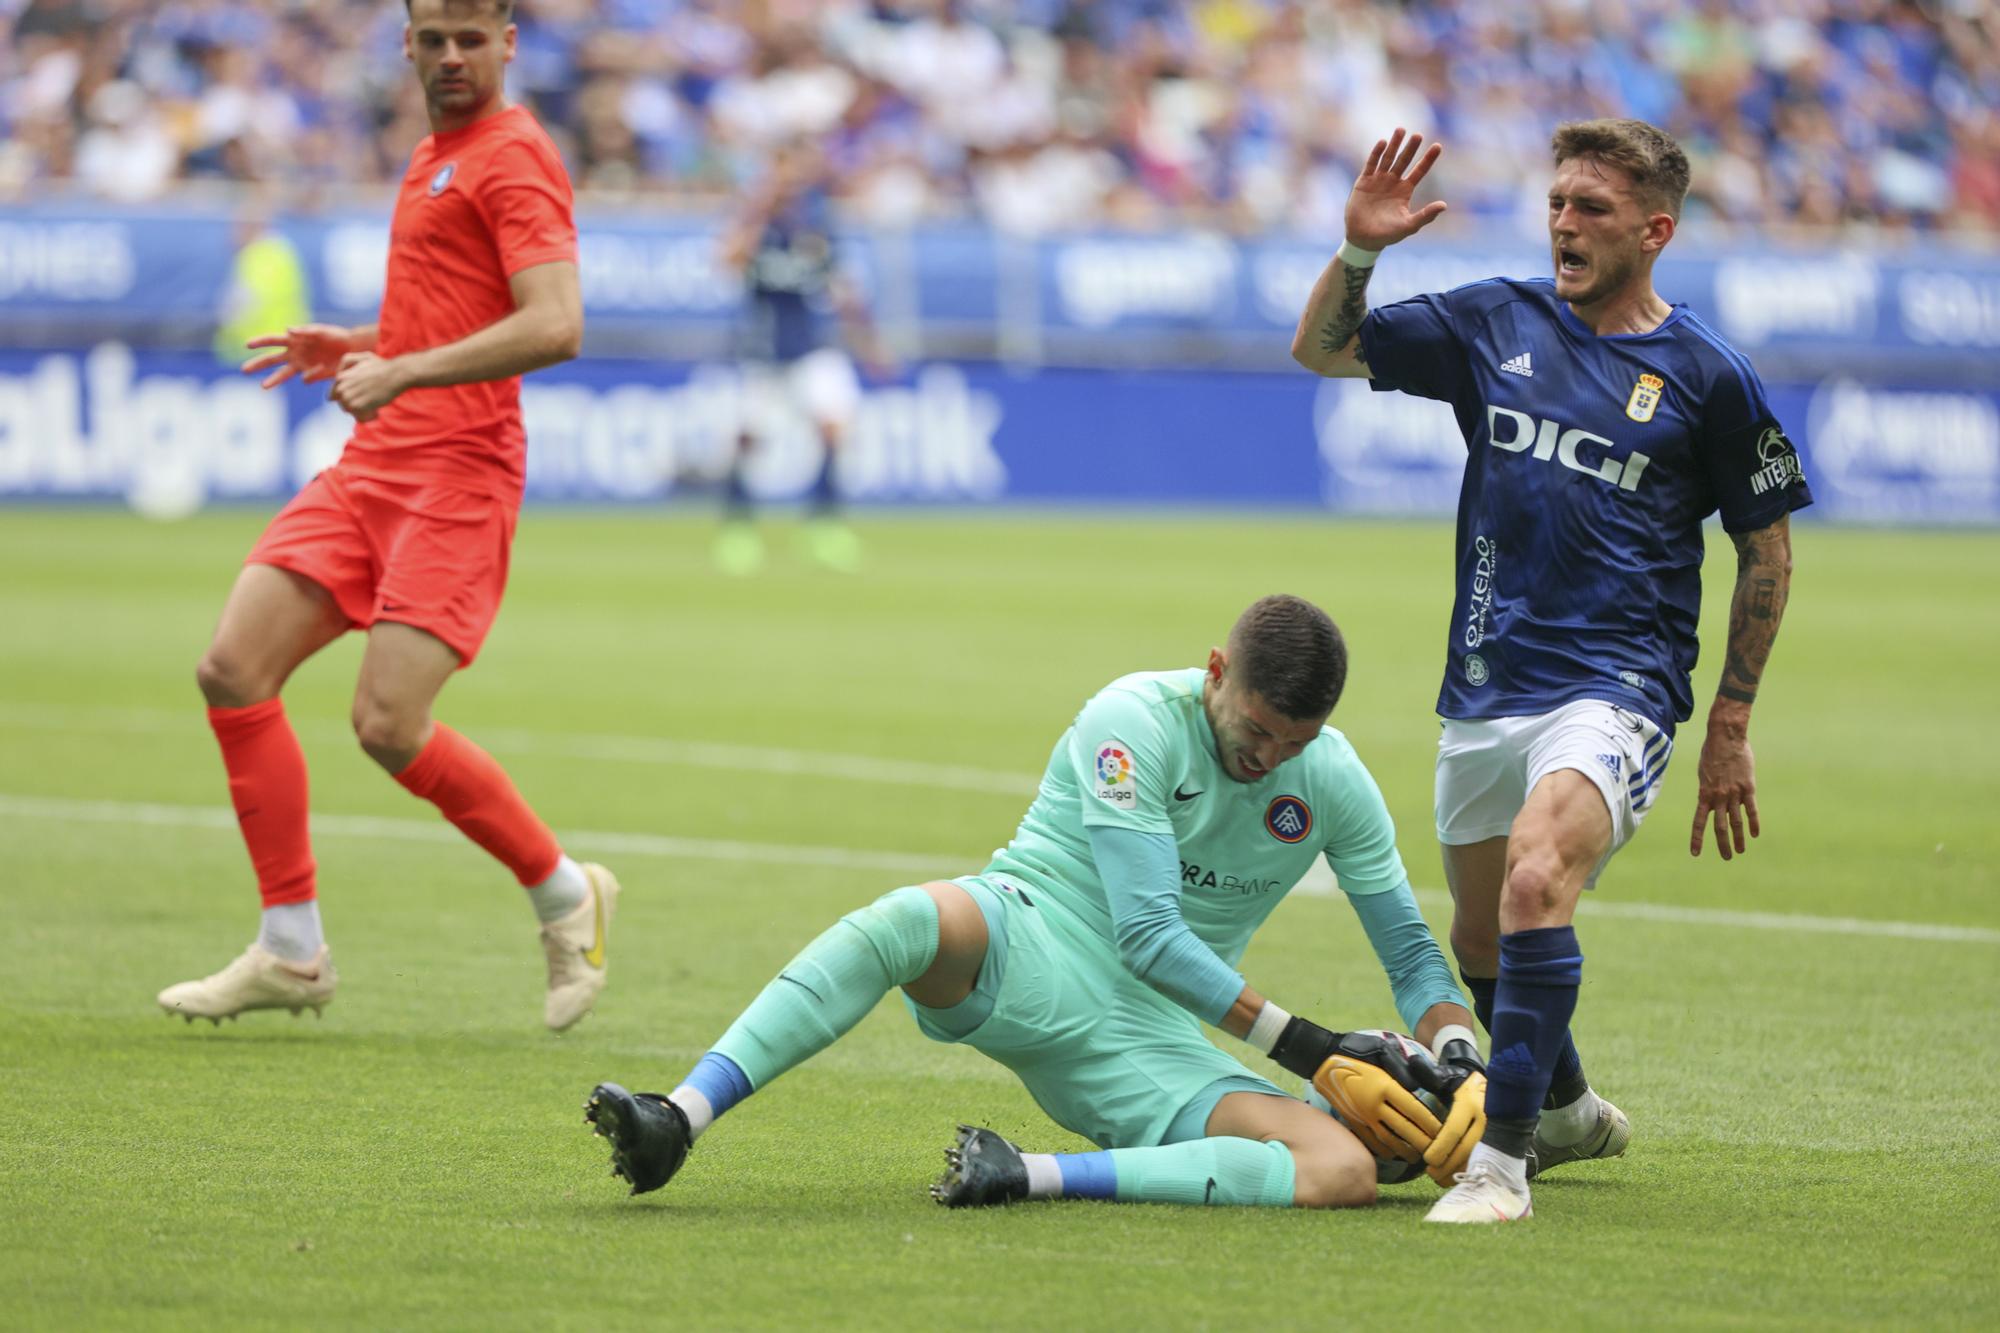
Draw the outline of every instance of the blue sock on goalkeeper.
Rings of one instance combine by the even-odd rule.
[[[936,904],[922,888],[905,886],[844,917],[808,945],[768,985],[669,1096],[685,1115],[696,1138],[719,1116],[774,1079],[830,1045],[871,1012],[889,990],[921,977],[936,956],[940,936]]]
[[[1209,1137],[1165,1145],[1068,1154],[1021,1154],[1028,1173],[1028,1198],[1089,1198],[1120,1201],[1229,1206],[1291,1207],[1294,1203],[1295,1161],[1286,1144],[1230,1137]]]

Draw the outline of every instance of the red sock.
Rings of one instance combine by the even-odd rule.
[[[207,717],[220,745],[232,802],[257,876],[262,901],[265,907],[309,901],[315,897],[315,863],[311,852],[308,824],[308,776],[303,753],[278,697],[248,707],[208,709]]]
[[[435,804],[450,822],[509,868],[524,887],[540,883],[553,873],[562,853],[551,831],[526,803],[500,765],[478,745],[441,723],[436,723],[433,736],[417,757],[395,777],[407,790]]]

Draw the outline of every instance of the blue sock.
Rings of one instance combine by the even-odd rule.
[[[1288,1147],[1280,1143],[1216,1136],[1151,1147],[1131,1147],[1095,1152],[1045,1155],[1023,1154],[1029,1177],[1029,1196],[1232,1206],[1291,1207],[1295,1201],[1296,1164]]]
[[[1544,1110],[1572,1104],[1590,1089],[1573,1038],[1566,1029],[1563,1044],[1556,1059],[1548,1092],[1544,1100]]]
[[[1461,979],[1472,997],[1474,1012],[1481,1026],[1492,1035],[1494,998],[1497,979],[1492,977],[1474,976],[1461,971]]]
[[[710,1051],[703,1057],[674,1091],[672,1098],[689,1118],[692,1131],[697,1136],[711,1123],[754,1091],[747,1075],[731,1058],[716,1051]]]
[[[1589,1087],[1573,1038],[1566,1030],[1564,1042],[1555,1062],[1549,1090],[1543,1102],[1543,1110],[1571,1104],[1583,1095]],[[1462,979],[1473,1000],[1474,1011],[1482,1027],[1491,1035],[1497,978],[1475,976],[1461,972]]]
[[[817,515],[828,515],[837,509],[839,500],[836,485],[836,451],[832,448],[825,448],[820,468],[809,493],[810,511]]]
[[[725,516],[733,520],[747,520],[751,517],[752,502],[747,485],[746,474],[749,462],[750,440],[746,437],[738,440],[737,450],[725,482],[724,495]]]
[[[1061,1173],[1063,1197],[1078,1198],[1113,1199],[1116,1195],[1116,1174],[1111,1155],[1107,1150],[1094,1152],[1054,1154],[1054,1159]]]
[[[1488,1067],[1486,1144],[1512,1156],[1525,1156],[1559,1055],[1567,1041],[1568,1023],[1575,1009],[1583,959],[1572,926],[1529,929],[1502,935],[1500,969],[1491,1024],[1492,1054]]]

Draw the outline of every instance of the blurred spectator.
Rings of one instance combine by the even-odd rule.
[[[970,211],[1022,234],[1102,226],[1201,225],[1239,230],[1335,228],[1347,183],[1373,140],[1397,123],[1445,139],[1449,150],[1431,179],[1458,223],[1539,216],[1548,134],[1561,119],[1628,114],[1662,123],[1682,139],[1697,169],[1690,224],[1945,229],[2000,237],[2000,6],[1977,0],[518,0],[520,49],[509,87],[548,124],[584,188],[711,204],[739,192],[761,151],[800,132],[824,139],[845,204],[863,219],[898,226]],[[399,0],[0,0],[0,193],[16,195],[61,181],[114,199],[143,199],[192,176],[318,187],[394,181],[425,123],[400,53],[404,11]]]
[[[307,323],[311,317],[311,297],[305,269],[292,243],[272,227],[273,201],[259,194],[243,202],[234,227],[236,251],[218,317],[218,326],[211,346],[219,362],[236,367],[252,354],[247,344],[250,338],[276,333]]]
[[[94,193],[119,202],[138,202],[157,197],[169,186],[180,163],[180,152],[153,112],[142,89],[129,81],[118,80],[100,85],[89,99],[86,126],[77,144],[74,166],[76,179]]]

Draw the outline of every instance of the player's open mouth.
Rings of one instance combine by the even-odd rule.
[[[1559,271],[1569,273],[1579,273],[1587,267],[1587,261],[1575,251],[1566,249],[1558,249],[1557,254]]]

